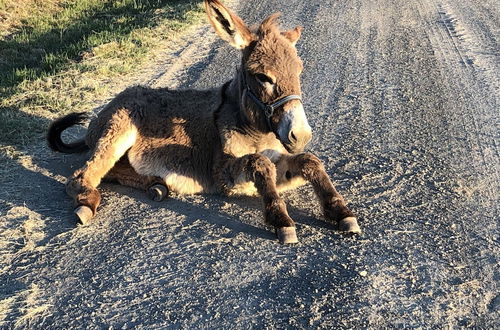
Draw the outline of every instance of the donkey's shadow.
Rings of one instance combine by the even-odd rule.
[[[259,238],[272,240],[276,239],[274,228],[265,224],[261,214],[263,207],[260,197],[239,196],[229,197],[216,194],[205,194],[194,197],[173,195],[161,202],[156,202],[147,197],[145,192],[137,189],[108,182],[104,182],[101,187],[105,193],[101,208],[112,207],[113,199],[106,191],[128,196],[137,201],[148,205],[153,209],[166,208],[185,217],[183,221],[184,225],[188,225],[201,218],[206,221],[218,226],[223,226],[231,230],[234,235],[241,233],[249,234]],[[88,154],[74,154],[70,155],[54,154],[49,159],[38,166],[43,166],[56,177],[69,177],[73,171],[82,166],[88,158]],[[68,196],[64,194],[64,186],[61,182],[52,182],[51,187],[56,183],[54,197],[61,198],[58,202],[54,201],[61,209],[59,213],[65,219],[59,231],[55,232],[56,235],[61,232],[75,228],[77,222],[71,204],[67,203]],[[295,207],[291,203],[287,203],[290,216],[295,220],[298,228],[304,225],[333,231],[336,229],[334,225],[321,220],[306,210]],[[245,216],[235,216],[235,209],[244,211]],[[315,207],[319,207],[317,200],[307,201]],[[49,211],[45,216],[54,216],[53,211]],[[284,194],[285,201],[287,195],[295,193],[291,191]],[[312,192],[306,192],[310,197],[314,196]],[[95,220],[99,222],[99,212]],[[201,198],[203,203],[195,201]],[[228,211],[228,207],[233,210]]]
[[[225,227],[231,230],[233,235],[240,233],[246,234],[263,239],[276,240],[276,236],[274,232],[274,227],[267,225],[263,222],[262,212],[263,208],[261,197],[239,196],[227,196],[215,194],[207,194],[195,196],[172,195],[165,200],[160,202],[156,202],[147,197],[146,193],[137,189],[112,183],[104,183],[101,187],[106,191],[111,191],[131,197],[139,202],[147,204],[153,209],[166,208],[176,213],[184,216],[183,222],[183,226],[188,226],[201,219],[215,225]],[[322,221],[315,216],[302,209],[293,206],[287,202],[287,208],[291,217],[295,220],[296,226],[299,230],[303,226],[307,226],[335,231],[337,227],[332,224]],[[102,207],[109,207],[113,200],[105,198]],[[96,216],[96,221],[99,221],[99,212]],[[317,200],[312,201],[316,207]]]

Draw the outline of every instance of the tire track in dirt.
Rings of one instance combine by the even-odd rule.
[[[423,17],[411,17],[422,8],[414,5],[387,1],[365,4],[360,11],[363,23],[358,40],[359,57],[348,47],[344,48],[347,57],[356,58],[355,62],[341,73],[351,84],[351,90],[343,89],[347,97],[336,105],[349,114],[338,123],[343,132],[336,144],[340,145],[340,158],[349,159],[352,163],[338,169],[351,174],[358,190],[355,195],[369,199],[360,203],[366,211],[367,207],[372,211],[364,214],[368,231],[396,238],[402,242],[387,243],[370,239],[359,254],[367,264],[371,289],[366,289],[371,308],[370,321],[373,326],[386,326],[398,324],[419,324],[417,320],[424,315],[431,315],[426,324],[438,324],[442,321],[467,325],[482,319],[470,320],[467,315],[484,315],[494,287],[481,288],[474,279],[482,276],[488,284],[495,283],[488,270],[479,276],[468,264],[480,263],[491,259],[499,250],[475,261],[470,260],[467,252],[454,255],[453,251],[463,250],[463,239],[473,254],[494,242],[489,232],[495,228],[495,223],[483,221],[489,228],[470,236],[470,228],[464,221],[456,224],[448,222],[459,214],[476,214],[479,210],[471,200],[486,192],[492,201],[496,199],[487,185],[480,183],[484,180],[496,186],[495,176],[491,180],[487,176],[464,183],[465,187],[475,187],[475,192],[467,192],[471,201],[469,210],[463,213],[455,213],[463,207],[454,201],[462,192],[457,193],[456,182],[460,182],[462,173],[470,173],[483,172],[489,162],[484,161],[472,170],[463,168],[464,161],[452,155],[464,149],[475,153],[493,142],[482,140],[472,146],[466,142],[478,138],[473,116],[454,111],[463,107],[447,99],[454,91],[446,86],[448,68],[443,69],[441,61],[450,57],[433,58],[433,45],[425,41],[429,29],[437,26],[436,10],[422,12]],[[481,206],[490,211],[486,217],[491,220],[495,219],[496,206],[487,202]],[[478,306],[466,301],[483,291],[485,297]],[[465,133],[463,148],[457,148],[455,134]],[[398,304],[413,312],[406,317],[398,316]],[[323,142],[328,138],[330,120],[321,128]],[[430,298],[440,291],[450,291],[441,298]],[[474,125],[464,132],[456,124]],[[468,80],[474,78],[459,72],[456,77]],[[431,299],[439,299],[443,308],[431,303]],[[420,234],[430,230],[437,232],[427,237]],[[380,221],[380,226],[393,229],[379,229],[373,226]],[[445,48],[446,54],[454,54],[453,48]],[[457,305],[452,301],[456,298],[465,300]],[[450,205],[451,210],[443,209],[441,203]],[[467,99],[475,100],[475,95],[468,94]],[[450,279],[465,283],[454,285]],[[421,242],[411,248],[411,241]],[[451,244],[444,243],[450,238]],[[486,105],[481,110],[491,108]],[[355,123],[351,128],[348,123]]]
[[[496,67],[489,57],[482,54],[476,49],[489,49],[486,45],[482,45],[473,31],[462,23],[462,19],[457,17],[449,3],[436,5],[439,15],[439,21],[445,29],[449,38],[443,37],[443,31],[434,29],[434,35],[429,35],[436,49],[441,49],[442,59],[449,65],[448,70],[455,73],[456,78],[463,74],[469,77],[475,84],[476,91],[469,92],[469,98],[473,101],[468,110],[464,112],[464,117],[469,116],[467,121],[471,123],[473,127],[467,127],[464,121],[463,127],[465,132],[471,132],[477,134],[468,141],[476,141],[474,148],[481,151],[484,168],[493,161],[494,157],[498,157],[498,147],[486,151],[484,146],[494,144],[495,132],[482,132],[482,128],[489,125],[482,125],[481,121],[494,121],[498,124],[498,118],[482,111],[490,107],[484,101],[493,102],[493,107],[498,106],[498,96],[500,92],[498,83],[499,79],[495,74],[495,70],[500,62],[497,54]],[[462,70],[453,65],[453,53],[457,54],[463,66]],[[496,180],[491,180],[498,182],[498,169],[491,173]],[[470,87],[461,86],[456,91],[470,89]],[[485,89],[494,97],[490,99],[487,91],[480,92]],[[493,158],[488,153],[493,153]]]

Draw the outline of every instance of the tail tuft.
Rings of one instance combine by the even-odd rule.
[[[81,124],[85,123],[88,119],[88,113],[72,113],[54,121],[50,126],[48,130],[47,137],[48,144],[51,149],[55,151],[66,153],[78,153],[83,152],[89,150],[88,146],[85,143],[84,139],[79,140],[71,143],[64,143],[61,138],[61,135],[64,130],[72,126]]]

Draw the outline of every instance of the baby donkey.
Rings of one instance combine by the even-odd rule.
[[[70,177],[66,186],[67,193],[74,199],[76,215],[82,223],[90,222],[100,202],[100,194],[97,189],[102,179],[110,179],[126,185],[146,190],[153,199],[162,200],[171,191],[181,194],[211,193],[259,195],[263,198],[265,222],[275,227],[280,243],[297,243],[294,221],[289,216],[280,192],[310,182],[320,202],[326,220],[338,224],[340,231],[360,233],[357,220],[331,182],[321,161],[312,153],[302,153],[312,134],[301,100],[300,76],[303,66],[295,47],[303,29],[299,27],[286,31],[280,31],[277,22],[278,14],[271,15],[255,28],[249,28],[241,19],[217,0],[205,0],[205,8],[210,22],[219,36],[241,52],[241,64],[233,78],[220,87],[207,90],[171,90],[164,88],[155,89],[138,86],[126,89],[107,105],[90,123],[84,139],[70,143],[62,142],[61,133],[70,126],[84,123],[88,116],[83,113],[72,113],[53,122],[48,133],[49,146],[56,151],[71,153],[91,150],[90,159]]]

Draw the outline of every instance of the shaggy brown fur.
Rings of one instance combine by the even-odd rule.
[[[86,145],[93,153],[87,163],[70,178],[66,186],[68,194],[73,197],[77,207],[75,211],[82,222],[88,222],[95,213],[100,202],[100,195],[97,189],[102,179],[110,179],[123,184],[146,190],[157,200],[164,198],[170,191],[187,194],[198,193],[257,194],[263,197],[265,221],[276,228],[279,239],[284,243],[293,243],[297,241],[293,223],[278,192],[296,187],[308,181],[312,184],[323,208],[326,219],[339,224],[341,229],[351,232],[360,232],[356,220],[331,182],[320,160],[310,153],[300,153],[311,138],[311,131],[304,114],[301,102],[296,97],[279,106],[267,121],[265,113],[248,95],[251,90],[263,103],[270,104],[288,95],[301,95],[299,75],[303,69],[295,47],[301,33],[301,28],[280,32],[277,23],[278,14],[273,14],[252,31],[241,19],[216,0],[205,0],[205,6],[209,20],[219,35],[233,46],[242,50],[242,64],[234,78],[220,88],[208,90],[175,90],[132,87],[121,93],[100,112],[90,123],[85,141],[79,141],[69,145],[62,142],[60,135],[65,128],[83,121],[83,114],[72,114],[53,123],[48,134],[49,145],[56,150],[64,152],[82,151]]]

